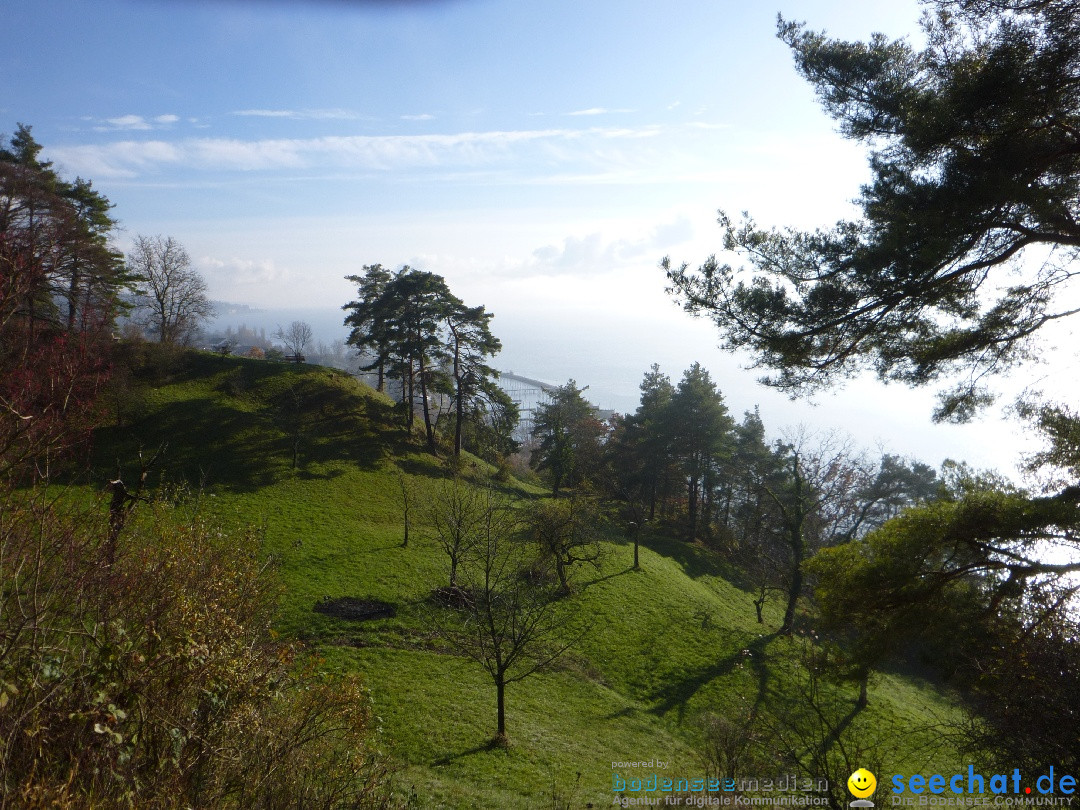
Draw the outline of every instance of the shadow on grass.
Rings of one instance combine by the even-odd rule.
[[[372,548],[358,548],[351,552],[352,553],[358,555],[365,555],[378,553],[391,550],[400,550],[406,548],[400,541],[396,543]]]
[[[708,547],[700,542],[691,543],[669,535],[650,532],[643,532],[638,544],[662,556],[672,559],[680,565],[687,576],[694,578],[705,576],[715,576],[723,579],[736,588],[752,596],[757,596],[757,587],[747,576],[742,568],[725,558],[720,551]],[[629,548],[633,546],[632,538],[611,538],[612,541]]]
[[[718,576],[734,583],[740,576],[739,571],[722,557],[720,553],[705,546],[698,542],[691,543],[668,535],[650,531],[643,531],[639,539],[639,545],[650,550],[659,555],[673,560],[679,564],[687,576],[694,578],[705,576]],[[622,547],[633,548],[632,538],[612,535],[608,539]]]
[[[673,710],[677,710],[679,722],[683,721],[687,704],[694,695],[716,678],[729,674],[739,665],[749,665],[757,679],[757,692],[753,703],[757,708],[765,698],[769,675],[765,652],[767,646],[780,635],[776,631],[768,635],[761,636],[750,642],[746,648],[734,652],[711,665],[691,673],[680,679],[671,681],[650,696],[651,700],[658,702],[651,711],[662,716]]]
[[[632,565],[620,571],[593,579],[587,582],[582,583],[578,588],[579,591],[583,591],[588,588],[599,583],[616,578],[635,571]]]
[[[353,463],[363,469],[374,469],[399,440],[392,404],[362,390],[343,374],[333,375],[318,369],[295,369],[257,361],[234,361],[197,357],[184,368],[183,385],[154,392],[145,386],[131,389],[128,399],[140,401],[137,408],[126,414],[124,425],[99,428],[95,435],[94,467],[99,477],[113,477],[118,461],[129,466],[137,460],[139,451],[168,444],[161,465],[161,479],[224,487],[239,492],[250,492],[292,475],[309,480],[327,480],[343,473],[327,466],[337,462]],[[226,381],[208,375],[215,370],[220,374],[224,365]],[[292,469],[295,452],[298,467]]]
[[[844,732],[861,712],[865,708],[856,704],[840,721],[835,728],[830,733],[826,740],[825,745],[826,749],[830,748],[835,744],[839,742]]]
[[[439,479],[453,479],[453,473],[440,456],[427,455],[423,457],[413,457],[400,459],[396,462],[402,472],[411,475]],[[402,449],[415,452],[422,448],[410,446]]]
[[[319,472],[312,471],[310,468],[305,467],[296,471],[296,476],[302,480],[321,480],[326,481],[335,479],[345,474],[343,470],[334,468]]]
[[[508,747],[493,738],[485,743],[474,747],[467,750],[452,754],[448,754],[432,761],[432,765],[437,766],[445,766],[450,765],[457,761],[473,755],[495,751],[506,751]]]

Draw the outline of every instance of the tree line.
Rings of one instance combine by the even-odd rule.
[[[344,305],[346,325],[352,328],[347,342],[356,348],[364,359],[360,368],[377,373],[377,390],[386,391],[390,378],[396,379],[406,424],[412,430],[418,409],[422,416],[426,448],[436,453],[438,432],[445,429],[456,457],[466,445],[482,456],[507,455],[517,449],[512,435],[518,419],[518,408],[496,382],[498,374],[488,362],[502,347],[490,330],[492,315],[482,306],[469,307],[451,292],[443,276],[405,266],[393,273],[374,263],[363,268],[363,274],[346,276],[358,286],[358,298]]]
[[[1047,448],[1029,459],[1027,469],[1063,483],[1045,495],[1028,491],[997,475],[948,460],[939,471],[920,461],[887,453],[868,455],[840,436],[795,429],[771,441],[756,410],[733,419],[708,371],[695,363],[676,384],[655,365],[644,375],[637,411],[602,422],[575,380],[557,388],[537,411],[531,462],[549,483],[555,504],[605,503],[601,513],[621,524],[635,548],[654,534],[680,534],[685,542],[701,544],[736,565],[751,592],[758,622],[771,600],[779,603],[778,633],[811,632],[817,640],[810,654],[815,677],[857,685],[856,711],[868,705],[873,672],[918,661],[958,688],[978,721],[954,730],[963,744],[1005,763],[1076,762],[1077,631],[1074,609],[1078,563],[1067,553],[1076,546],[1078,489],[1077,412],[1066,406],[1026,402],[1017,410],[1046,438]],[[585,558],[572,550],[545,558],[551,566],[561,558],[567,569]],[[829,761],[828,740],[817,753]]]
[[[655,364],[642,378],[640,405],[634,413],[601,422],[574,380],[556,389],[535,416],[533,465],[547,475],[555,496],[567,485],[621,503],[628,531],[635,534],[645,525],[663,527],[722,551],[745,568],[757,592],[758,618],[769,595],[782,593],[786,604],[782,632],[793,631],[798,603],[805,590],[803,563],[819,549],[864,536],[909,506],[937,496],[940,485],[936,471],[922,462],[887,453],[874,459],[837,435],[815,435],[803,428],[770,442],[756,409],[736,422],[708,371],[695,362],[676,384]]]

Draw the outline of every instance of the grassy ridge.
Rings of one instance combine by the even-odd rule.
[[[779,612],[766,610],[766,625],[755,622],[751,595],[734,584],[732,572],[707,551],[658,534],[643,537],[642,571],[631,570],[631,547],[617,531],[608,533],[601,567],[576,571],[577,592],[568,601],[584,632],[572,654],[554,669],[508,687],[509,751],[487,747],[494,730],[494,690],[485,671],[430,633],[428,595],[447,578],[446,558],[420,527],[402,548],[401,481],[418,493],[447,472],[438,460],[413,450],[394,422],[392,403],[337,371],[189,353],[175,373],[133,375],[118,424],[99,431],[96,460],[100,475],[111,474],[115,463],[168,440],[167,458],[154,480],[203,482],[199,508],[212,510],[222,522],[261,525],[284,585],[279,631],[317,645],[329,666],[363,672],[388,748],[402,767],[397,780],[415,790],[420,806],[519,808],[554,806],[553,798],[573,798],[572,807],[610,805],[612,761],[663,759],[674,778],[705,775],[697,753],[703,712],[740,716],[754,705],[774,717],[798,700],[806,678],[806,640],[778,637]],[[951,762],[937,744],[934,726],[957,715],[949,700],[930,688],[894,675],[875,678],[869,709],[854,712],[855,687],[827,686],[829,702],[847,717],[848,732],[877,745],[883,761],[893,771],[939,770]],[[336,618],[314,608],[338,597],[381,601],[393,609],[393,616],[359,621]],[[532,489],[511,480],[506,486],[535,497]]]

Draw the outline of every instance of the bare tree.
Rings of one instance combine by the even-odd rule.
[[[152,237],[138,236],[127,260],[129,271],[139,279],[137,288],[147,327],[158,336],[160,342],[170,344],[186,344],[201,324],[213,316],[214,308],[208,297],[206,280],[192,267],[191,260],[183,246],[173,238],[160,236]]]
[[[594,528],[598,518],[593,504],[585,498],[573,497],[561,500],[549,499],[536,502],[526,512],[524,518],[527,537],[535,543],[542,561],[554,567],[562,594],[568,594],[572,591],[571,568],[577,563],[585,562],[599,567],[602,549]]]
[[[447,614],[438,614],[436,620],[439,630],[488,672],[496,688],[497,729],[494,744],[507,746],[505,699],[506,686],[524,679],[556,660],[572,645],[574,638],[568,635],[565,620],[558,610],[557,596],[529,574],[529,545],[514,540],[517,529],[513,508],[490,496],[484,500],[478,541],[463,562],[461,570],[462,598],[454,601],[451,615],[455,621],[447,623]]]
[[[412,517],[412,510],[417,497],[417,483],[409,479],[401,470],[397,474],[398,479],[403,522],[403,538],[402,547],[408,547]]]
[[[470,485],[458,477],[438,485],[432,492],[426,508],[428,522],[438,542],[448,557],[450,565],[449,587],[455,590],[458,586],[457,577],[458,569],[465,557],[482,539],[490,511],[493,506],[494,493],[489,489],[482,489]]]
[[[785,459],[788,475],[777,484],[762,482],[760,486],[775,509],[779,532],[785,546],[787,602],[781,632],[789,635],[794,629],[797,604],[803,590],[804,581],[802,563],[819,548],[849,539],[855,530],[859,512],[857,494],[865,487],[871,472],[866,459],[852,451],[850,439],[832,433],[818,436],[801,427],[793,430],[777,448],[778,455]],[[764,600],[765,588],[758,597]]]
[[[274,333],[275,337],[283,342],[288,352],[297,363],[303,362],[303,353],[308,344],[312,341],[313,333],[311,326],[303,321],[294,321],[286,328],[279,326]]]

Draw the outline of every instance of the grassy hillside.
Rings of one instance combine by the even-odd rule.
[[[151,364],[121,379],[114,398],[120,417],[97,434],[96,474],[111,475],[119,458],[130,476],[136,454],[169,444],[150,481],[175,487],[181,480],[202,491],[191,499],[226,523],[263,526],[267,552],[278,565],[283,589],[278,630],[316,646],[329,667],[360,671],[366,680],[387,750],[400,767],[395,780],[415,791],[419,807],[512,808],[608,806],[612,801],[612,762],[663,760],[671,777],[705,776],[701,743],[706,715],[726,717],[737,726],[756,708],[762,730],[784,731],[788,739],[825,732],[794,719],[807,714],[807,694],[840,726],[846,745],[862,746],[893,773],[952,767],[952,755],[939,749],[936,727],[958,715],[949,700],[933,688],[895,675],[876,676],[868,709],[855,711],[856,687],[817,681],[812,645],[804,638],[778,637],[779,613],[766,611],[766,625],[755,622],[751,595],[733,583],[738,579],[710,552],[658,534],[643,537],[642,570],[631,569],[631,549],[618,531],[606,531],[602,564],[575,571],[577,586],[566,605],[584,633],[569,655],[551,669],[507,688],[510,749],[490,748],[495,719],[493,682],[479,665],[452,649],[431,630],[429,594],[447,581],[447,558],[420,525],[406,547],[402,547],[402,483],[423,500],[425,487],[448,473],[442,461],[417,451],[397,427],[392,402],[335,370],[194,354],[184,355],[175,370]],[[778,760],[753,764],[748,776],[779,776]],[[526,497],[540,497],[536,490],[511,479],[501,485]],[[481,478],[490,472],[474,461],[466,473]]]

